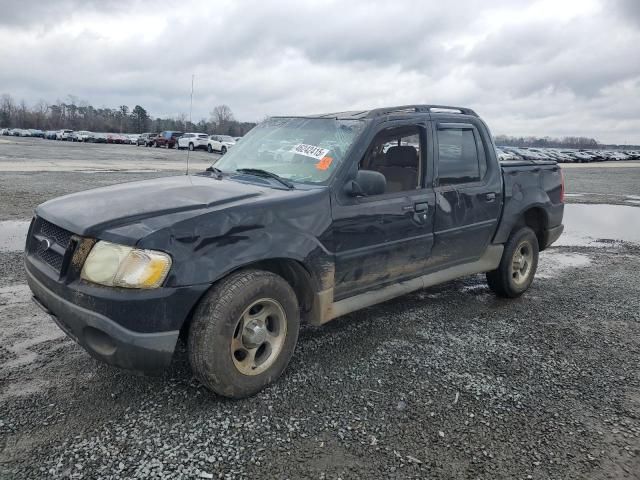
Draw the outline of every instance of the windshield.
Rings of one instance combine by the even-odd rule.
[[[320,183],[326,181],[342,162],[347,151],[364,126],[364,122],[359,120],[341,120],[322,118],[272,118],[261,123],[253,129],[214,165],[222,171],[234,171],[240,169],[259,169],[274,173],[286,179],[299,182]]]

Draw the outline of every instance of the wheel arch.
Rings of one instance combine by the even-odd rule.
[[[549,222],[547,214],[543,208],[537,206],[528,209],[523,212],[520,220],[514,229],[524,226],[531,228],[534,232],[538,241],[539,249],[541,252],[544,248],[544,234]]]
[[[252,269],[259,270],[268,271],[282,277],[291,286],[295,293],[300,307],[301,323],[313,323],[314,316],[318,314],[318,309],[317,302],[314,301],[316,292],[320,289],[319,285],[309,268],[300,261],[295,259],[284,257],[272,258],[254,261],[237,267],[228,271],[209,286],[192,307],[180,330],[180,335],[183,339],[187,338],[188,332],[194,312],[204,296],[221,280],[233,273],[243,270],[248,270]]]
[[[493,243],[505,243],[512,234],[519,229],[525,226],[529,227],[534,231],[539,244],[540,252],[544,249],[545,232],[548,228],[550,223],[549,216],[547,211],[548,205],[537,203],[517,212],[505,212],[502,217],[497,231],[493,239]]]

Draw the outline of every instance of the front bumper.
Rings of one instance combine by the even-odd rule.
[[[559,225],[551,228],[544,231],[544,248],[548,247],[558,239],[563,232],[564,228],[564,224]]]
[[[36,304],[49,314],[59,327],[94,357],[106,363],[128,369],[145,371],[162,369],[170,364],[180,330],[152,333],[141,333],[128,330],[105,316],[74,304],[49,290],[27,270],[27,281],[33,293]]]
[[[146,291],[120,289],[96,286],[80,280],[67,283],[53,277],[42,263],[28,256],[25,260],[27,280],[37,304],[47,312],[61,329],[97,359],[109,364],[136,371],[152,371],[164,368],[170,364],[181,327],[195,304],[206,289],[206,285],[180,288],[163,288]]]

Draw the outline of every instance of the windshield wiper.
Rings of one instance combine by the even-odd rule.
[[[217,177],[217,179],[221,179],[223,175],[223,171],[218,168],[213,166],[209,166],[205,171],[214,173]]]
[[[235,170],[238,172],[244,173],[260,177],[267,178],[271,178],[276,180],[290,189],[294,189],[295,187],[292,183],[276,174],[265,170],[252,168],[240,168]]]

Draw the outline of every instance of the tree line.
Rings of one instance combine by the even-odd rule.
[[[170,130],[242,136],[256,125],[251,122],[241,122],[236,120],[230,108],[226,105],[220,105],[213,108],[208,119],[202,119],[197,122],[190,122],[186,114],[182,114],[177,117],[153,118],[144,107],[137,105],[130,109],[128,105],[121,105],[116,108],[96,107],[70,94],[65,102],[58,100],[52,104],[42,100],[30,106],[23,100],[17,102],[10,94],[3,94],[0,98],[0,127],[49,130],[67,129],[111,133],[133,133],[156,132]]]

